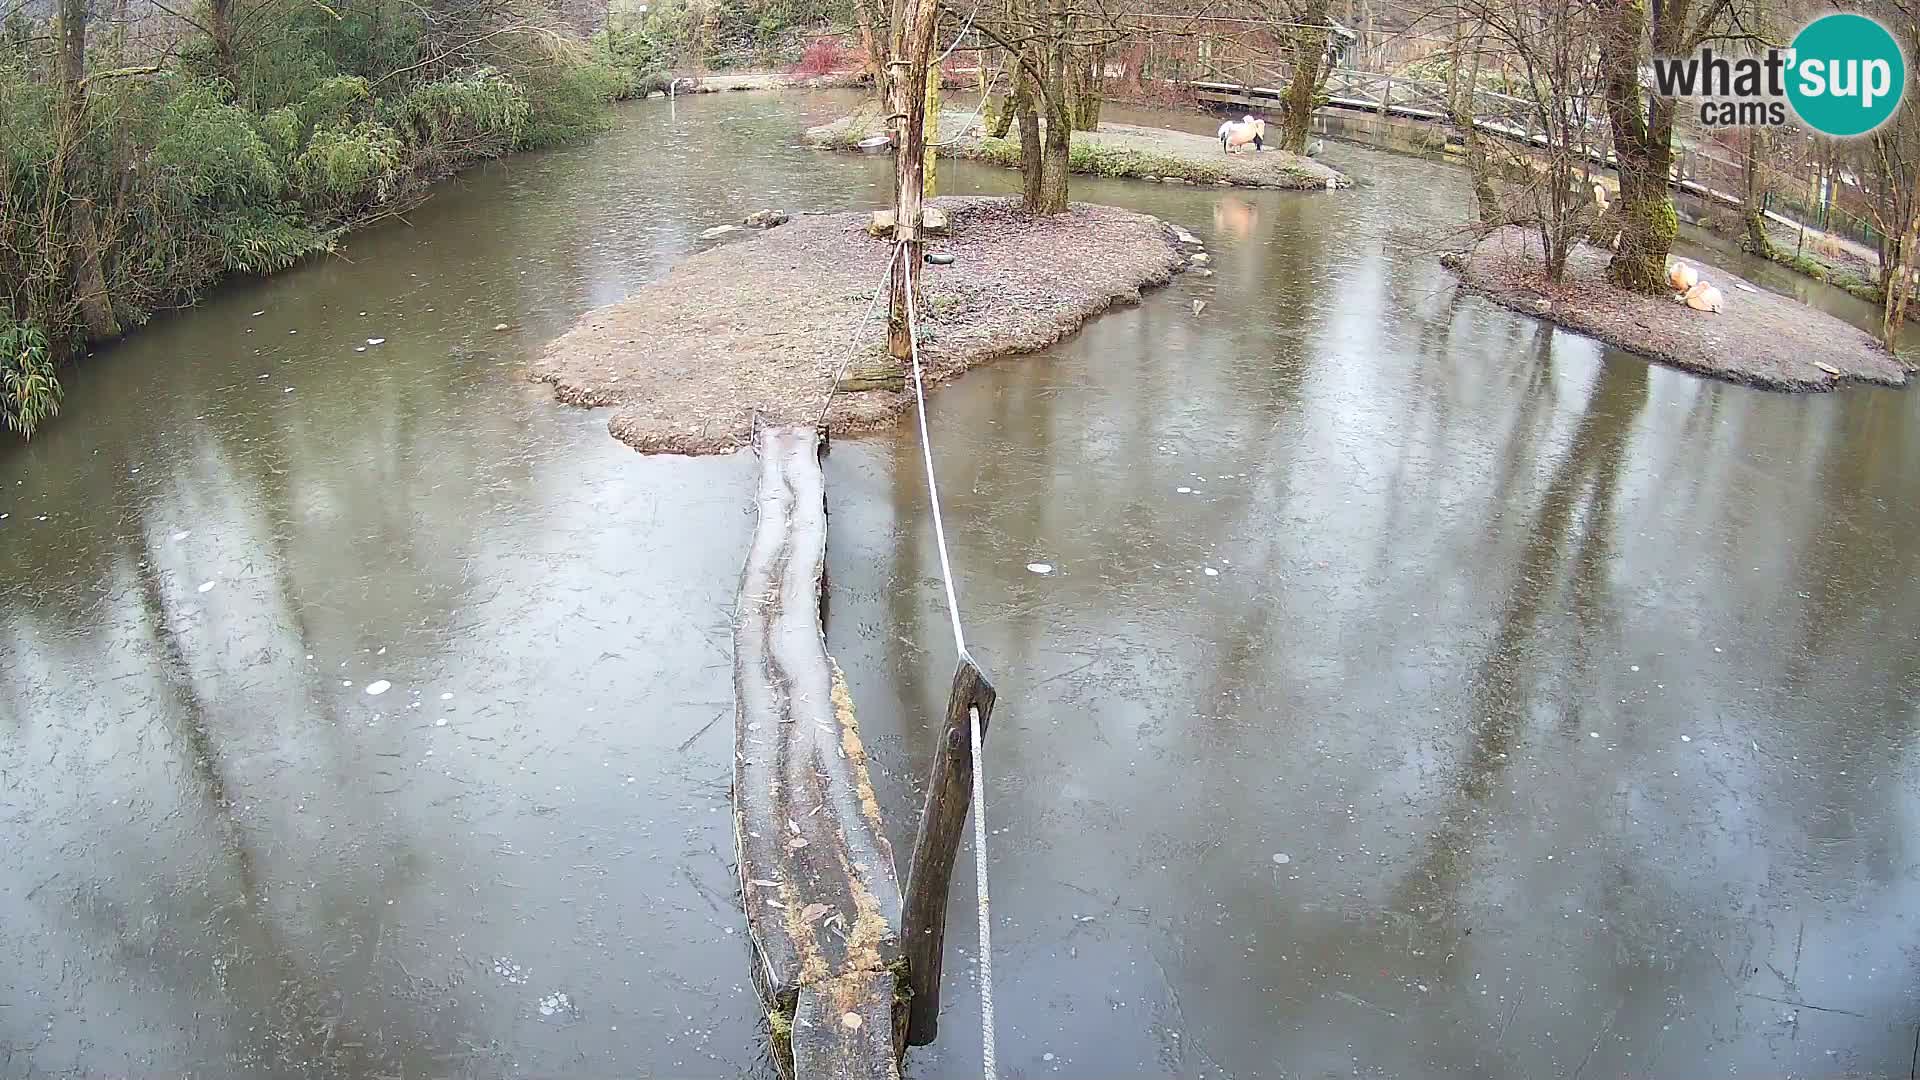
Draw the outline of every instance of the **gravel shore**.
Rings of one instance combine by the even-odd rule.
[[[1868,333],[1791,298],[1760,289],[1719,268],[1695,262],[1703,276],[1722,290],[1725,300],[1723,313],[1696,312],[1666,296],[1641,296],[1616,288],[1605,279],[1610,252],[1582,244],[1569,256],[1565,282],[1549,286],[1544,280],[1537,235],[1517,225],[1489,233],[1467,257],[1443,259],[1459,276],[1463,286],[1507,306],[1665,364],[1698,374],[1775,391],[1825,391],[1851,380],[1896,387],[1906,385],[1907,369]]]
[[[698,454],[727,452],[747,444],[756,415],[768,422],[814,422],[822,417],[835,434],[876,428],[893,422],[912,402],[911,391],[862,390],[828,394],[849,357],[856,368],[885,357],[885,278],[891,244],[868,236],[866,212],[797,216],[788,225],[701,252],[620,303],[591,312],[550,346],[531,372],[567,403],[614,408],[610,431],[643,452]],[[1064,215],[1032,218],[1010,200],[971,197],[934,200],[951,216],[952,236],[930,241],[928,251],[953,254],[952,265],[922,267],[921,337],[928,380],[938,384],[992,358],[1043,349],[1071,333],[1087,318],[1170,278],[1187,262],[1171,227],[1149,215],[1077,203]]]

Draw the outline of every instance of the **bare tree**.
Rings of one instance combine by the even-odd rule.
[[[1302,0],[1289,33],[1292,71],[1285,101],[1279,148],[1298,154],[1304,154],[1314,110],[1331,63],[1328,23],[1329,0]]]
[[[1666,263],[1678,224],[1669,188],[1673,162],[1673,138],[1677,107],[1674,99],[1646,93],[1641,74],[1650,56],[1683,56],[1710,42],[1756,42],[1757,6],[1773,0],[1654,0],[1651,13],[1647,0],[1593,0],[1601,23],[1596,34],[1600,58],[1606,74],[1605,97],[1620,185],[1617,246],[1608,270],[1611,281],[1630,291],[1656,295],[1667,290]]]
[[[1769,132],[1762,128],[1751,128],[1747,133],[1744,160],[1742,164],[1743,186],[1742,216],[1745,231],[1742,244],[1750,252],[1763,258],[1772,259],[1776,253],[1767,230],[1765,214],[1770,172],[1764,163],[1771,150],[1773,141]]]
[[[1898,342],[1912,297],[1920,286],[1914,279],[1920,264],[1920,158],[1920,73],[1908,64],[1907,102],[1864,142],[1865,174],[1873,185],[1871,212],[1880,240],[1881,287],[1883,295],[1882,340],[1892,349]],[[1920,4],[1910,0],[1893,0],[1880,4],[1876,12],[1901,40],[1909,58],[1920,57]]]
[[[1527,227],[1538,241],[1547,280],[1560,281],[1570,252],[1595,224],[1595,199],[1586,179],[1598,123],[1596,95],[1604,80],[1599,53],[1594,46],[1600,17],[1591,4],[1562,4],[1541,0],[1461,0],[1455,24],[1460,27],[1454,67],[1465,72],[1465,80],[1457,80],[1452,112],[1466,142],[1476,199],[1476,232],[1485,233],[1511,224]],[[1503,82],[1509,94],[1521,99],[1529,115],[1528,130],[1540,132],[1539,139],[1513,139],[1482,130],[1477,119],[1479,86],[1488,52],[1496,52],[1512,75]]]

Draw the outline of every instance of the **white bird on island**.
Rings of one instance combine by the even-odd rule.
[[[1231,153],[1235,147],[1240,147],[1251,143],[1257,152],[1263,149],[1265,127],[1264,120],[1247,115],[1240,121],[1227,121],[1220,126],[1218,134],[1224,153]]]
[[[1683,299],[1687,306],[1695,310],[1719,313],[1723,311],[1724,301],[1722,291],[1705,280],[1700,279],[1684,293]]]

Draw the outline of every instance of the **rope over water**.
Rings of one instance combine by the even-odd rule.
[[[997,1080],[994,1010],[992,995],[990,908],[986,851],[985,803],[982,735],[978,707],[969,706],[972,771],[972,809],[977,895],[979,950],[979,989],[981,1001],[983,1073],[986,1080]],[[917,324],[915,269],[906,255],[907,244],[898,244],[892,266],[905,275],[908,341],[923,456],[949,616],[957,653],[968,659],[947,546],[928,429]]]

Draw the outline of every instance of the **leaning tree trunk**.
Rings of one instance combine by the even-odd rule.
[[[1294,28],[1290,35],[1292,71],[1284,102],[1280,148],[1296,154],[1304,154],[1321,81],[1321,70],[1326,61],[1328,32],[1325,26],[1328,19],[1328,0],[1306,0],[1298,21],[1305,25]]]
[[[998,139],[1006,138],[1016,117],[1016,112],[1011,95],[997,94],[990,98],[985,108],[987,129],[990,137]]]
[[[1768,234],[1765,215],[1766,187],[1762,173],[1761,156],[1769,152],[1770,142],[1762,128],[1749,129],[1746,162],[1744,172],[1745,187],[1742,211],[1745,225],[1744,247],[1752,254],[1772,260],[1777,254]]]
[[[1913,278],[1920,255],[1920,211],[1917,207],[1901,237],[1899,245],[1900,254],[1885,282],[1883,308],[1882,341],[1891,350],[1897,348],[1906,317],[1906,312],[1915,288]]]
[[[1608,11],[1609,25],[1600,42],[1601,64],[1606,71],[1605,102],[1611,125],[1620,186],[1617,247],[1608,267],[1609,280],[1626,290],[1651,296],[1667,290],[1666,262],[1679,223],[1668,189],[1671,160],[1671,140],[1674,112],[1672,99],[1652,98],[1650,115],[1642,115],[1640,71],[1647,20],[1646,0],[1614,0]]]

